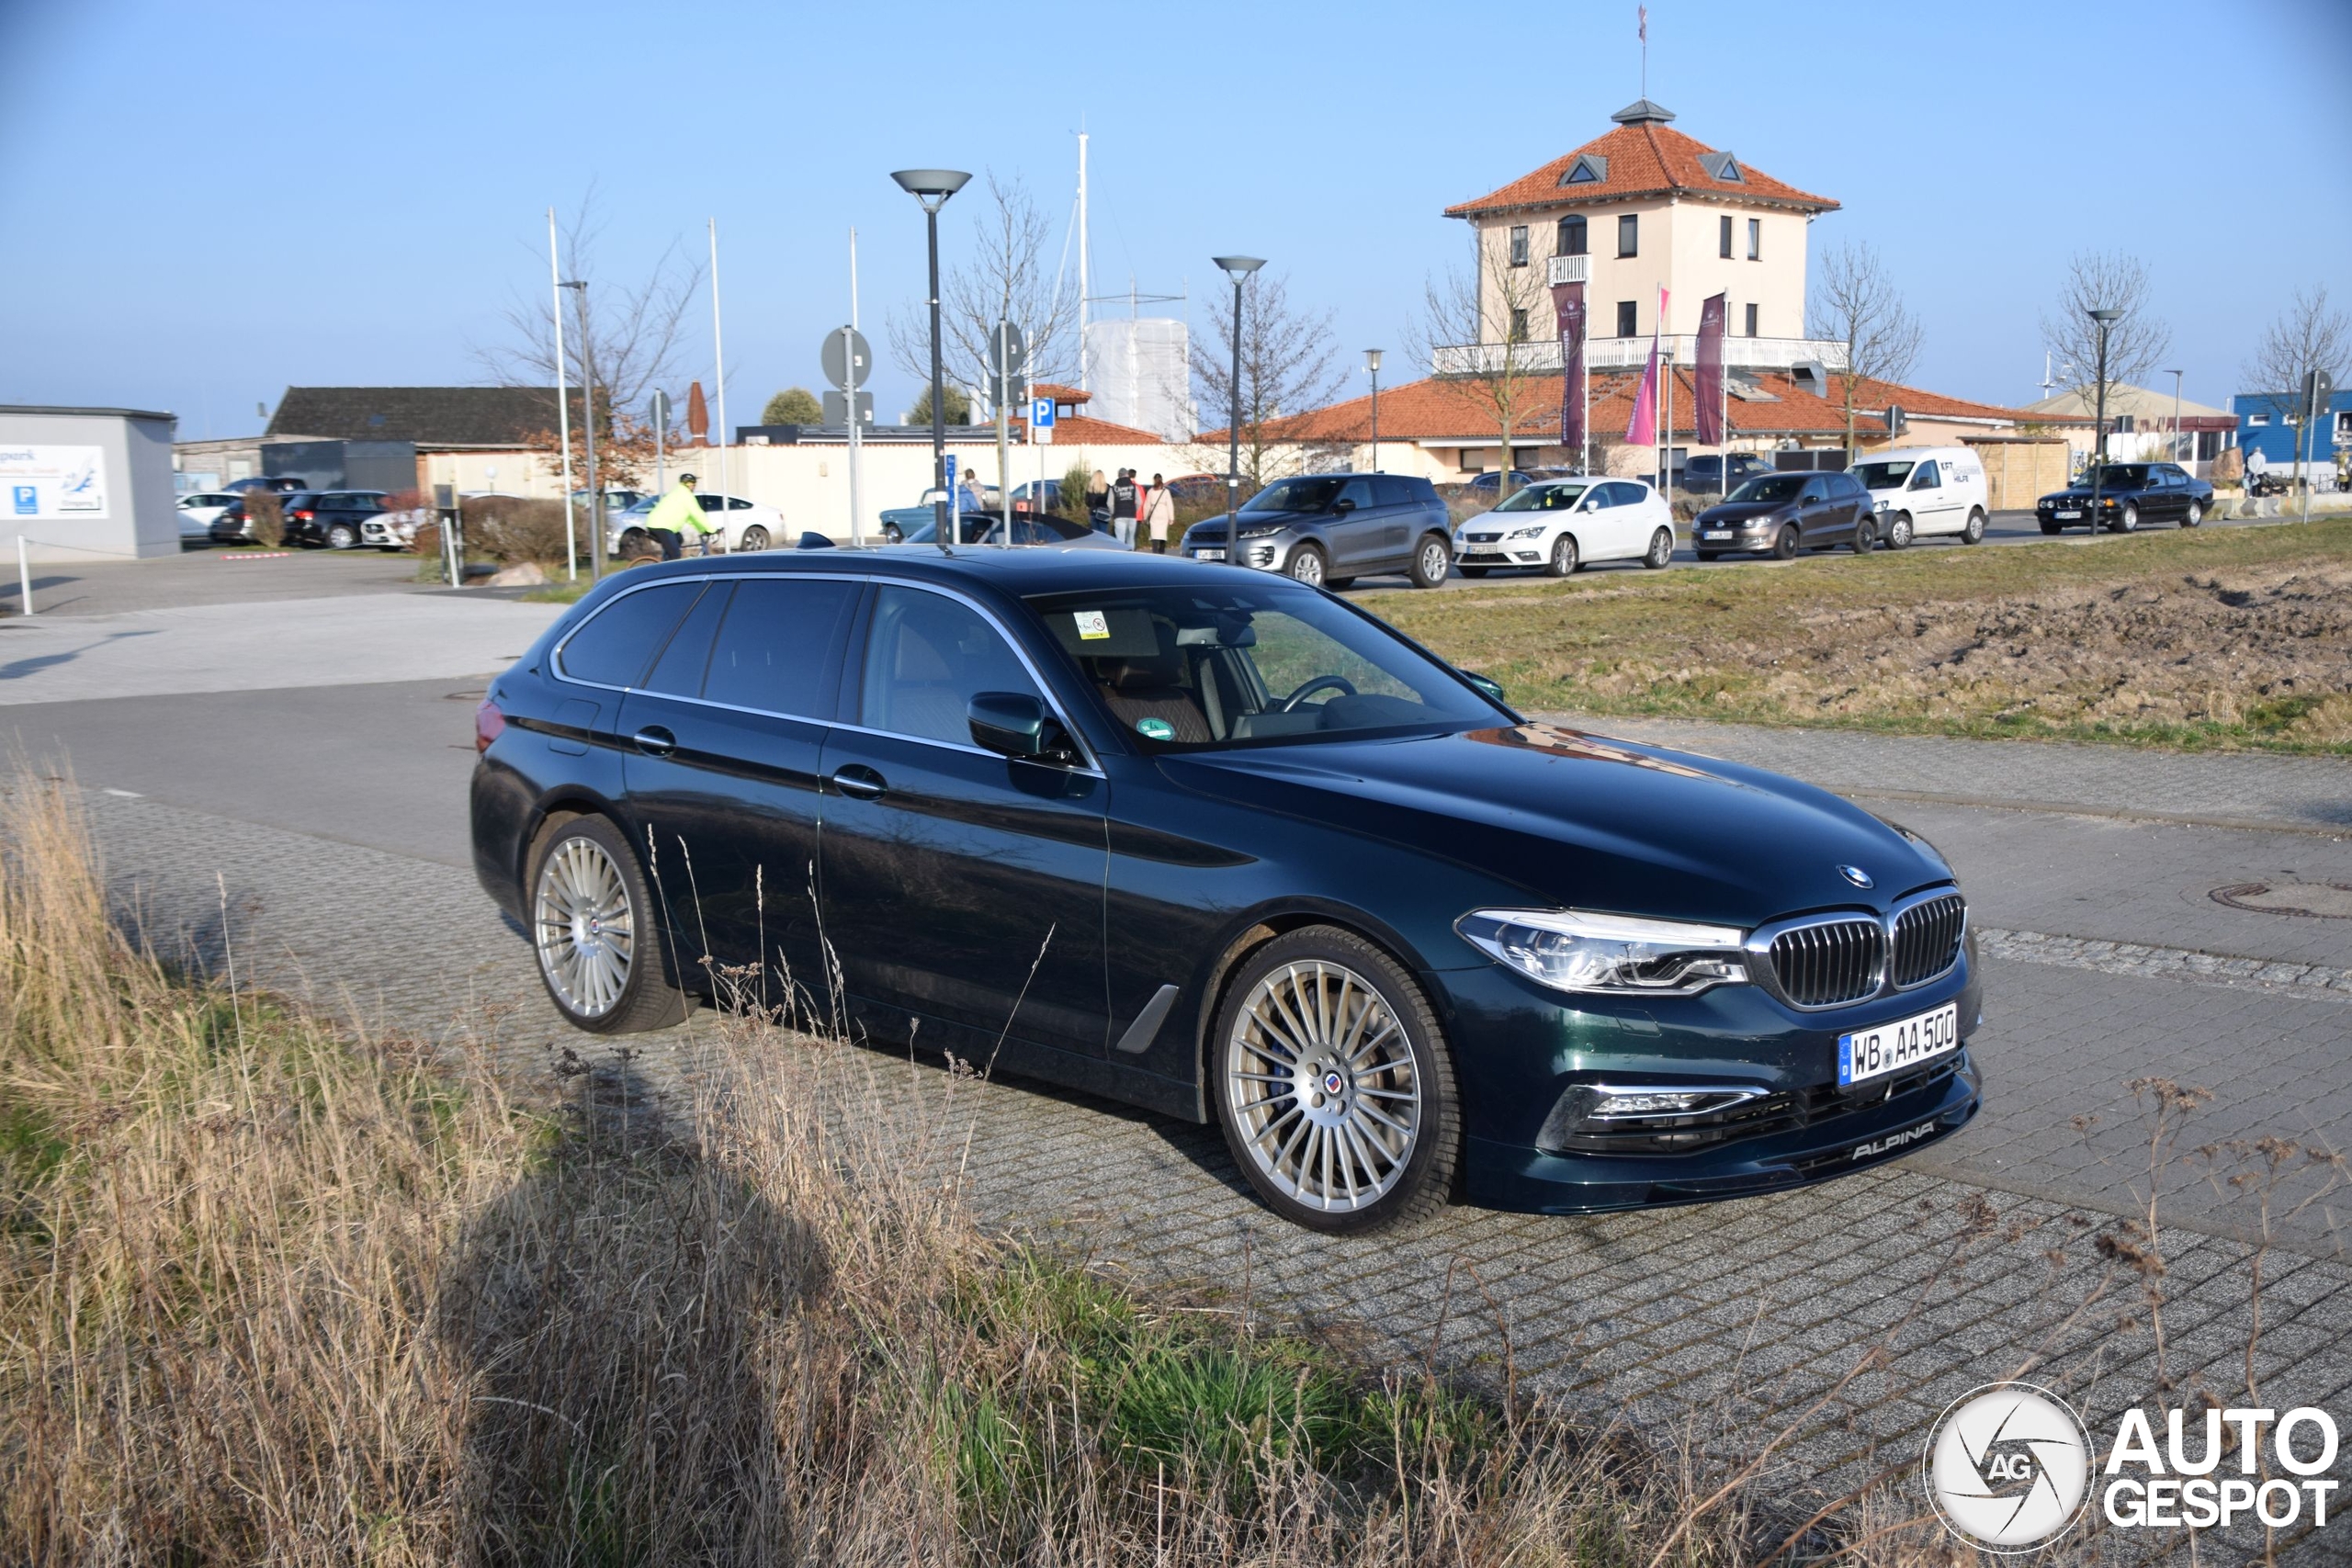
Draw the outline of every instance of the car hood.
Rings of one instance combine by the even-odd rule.
[[[2094,493],[2090,487],[2073,487],[2043,496],[2040,500],[2051,502],[2079,502],[2090,500]],[[2138,493],[2136,488],[2125,486],[2103,486],[2096,492],[2102,498]]]
[[[1162,764],[1176,781],[1258,810],[1287,815],[1436,853],[1521,889],[1532,904],[1751,926],[1790,914],[1830,908],[1887,908],[1894,898],[1952,876],[1934,851],[1828,792],[1763,770],[1538,723],[1445,734],[1168,756]],[[1859,867],[1875,886],[1860,890],[1838,869]]]
[[[1701,511],[1694,521],[1704,524],[1736,524],[1790,511],[1793,502],[1738,502],[1719,504]]]

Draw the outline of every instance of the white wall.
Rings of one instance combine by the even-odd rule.
[[[175,555],[180,551],[172,468],[171,417],[136,418],[110,412],[35,409],[0,413],[0,447],[77,446],[100,448],[104,506],[90,513],[17,515],[11,491],[0,491],[0,550],[12,558],[17,536],[25,538],[30,559],[78,563]]]

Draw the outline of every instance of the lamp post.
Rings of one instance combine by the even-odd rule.
[[[2109,329],[2123,313],[2116,309],[2095,309],[2088,311],[2089,318],[2097,324],[2096,445],[2093,493],[2090,503],[2089,516],[2094,533],[2101,525],[2099,511],[2107,454],[2107,348]]]
[[[557,287],[574,290],[583,380],[583,409],[582,430],[585,454],[586,483],[590,493],[589,511],[591,581],[600,581],[606,564],[606,546],[594,435],[594,421],[593,344],[588,331],[585,306],[586,280],[563,280]]]
[[[1238,512],[1238,439],[1242,408],[1241,381],[1241,337],[1244,282],[1265,264],[1262,258],[1235,255],[1212,258],[1214,264],[1232,278],[1234,288],[1234,307],[1232,329],[1232,372],[1229,390],[1228,540],[1232,544],[1231,521]]]
[[[945,550],[951,539],[953,499],[946,494],[939,255],[936,220],[940,208],[970,179],[968,173],[948,170],[899,170],[890,175],[900,187],[917,198],[926,214],[930,284],[931,392],[934,476],[933,488],[940,499],[934,502],[934,540]],[[855,419],[854,390],[851,391],[852,419]]]
[[[1378,455],[1378,375],[1384,350],[1374,348],[1364,351],[1365,365],[1371,380],[1371,465],[1373,471],[1379,472]]]
[[[2168,371],[2176,378],[2176,390],[2174,402],[2171,436],[2171,455],[2175,461],[2193,460],[2193,457],[2185,460],[2181,444],[2181,422],[2182,381],[2184,373],[2180,368]]]

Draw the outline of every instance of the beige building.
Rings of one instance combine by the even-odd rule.
[[[1839,204],[1792,186],[1671,128],[1674,114],[1645,97],[1612,115],[1615,129],[1486,196],[1444,209],[1476,230],[1480,276],[1479,344],[1458,345],[1439,358],[1439,371],[1471,368],[1473,354],[1491,359],[1508,341],[1524,340],[1534,361],[1556,367],[1558,355],[1549,288],[1555,282],[1583,283],[1588,305],[1588,363],[1597,370],[1641,364],[1657,331],[1660,289],[1667,292],[1666,347],[1676,364],[1692,364],[1702,303],[1717,292],[1726,296],[1727,365],[1781,370],[1808,362],[1843,368],[1842,343],[1804,338],[1808,236],[1812,220]]]

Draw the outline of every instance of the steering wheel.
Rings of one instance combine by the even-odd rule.
[[[1273,711],[1287,713],[1295,710],[1306,696],[1324,689],[1335,689],[1350,695],[1357,695],[1357,690],[1346,678],[1334,674],[1327,674],[1313,678],[1299,686],[1276,704]]]

